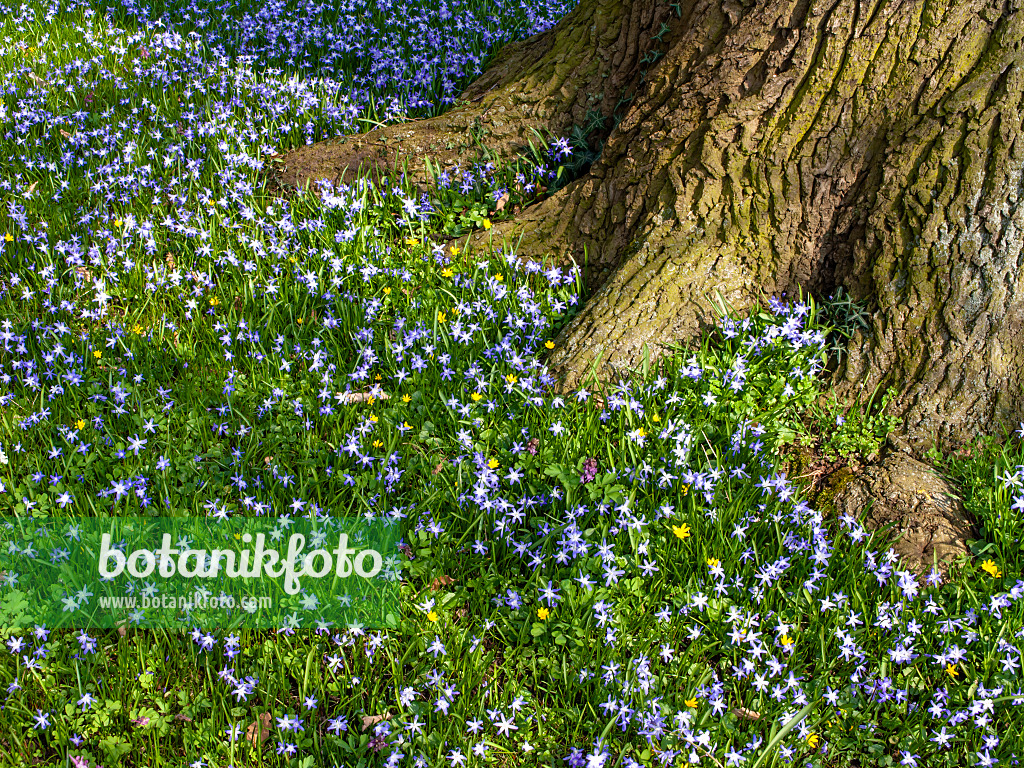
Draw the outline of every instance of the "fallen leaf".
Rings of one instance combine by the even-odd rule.
[[[371,397],[375,397],[372,393],[366,392],[347,393],[345,400],[348,404],[355,403],[359,403],[368,402]],[[382,394],[375,399],[384,400],[388,400],[389,396],[386,394]]]
[[[266,741],[270,734],[270,725],[272,718],[271,712],[265,712],[258,715],[257,720],[248,726],[245,739],[257,747]]]
[[[496,204],[496,212],[501,212],[509,201],[510,197],[507,193],[501,196],[498,200]]]
[[[59,131],[60,135],[67,139],[68,139],[72,138],[72,134],[62,129],[59,129]]]
[[[390,713],[385,715],[377,715],[371,716],[367,715],[363,715],[361,719],[362,721],[362,730],[365,731],[371,726],[376,724],[391,717]]]
[[[732,713],[737,716],[750,720],[757,720],[761,717],[758,712],[741,707],[739,707],[732,710]]]
[[[442,575],[433,579],[430,586],[432,591],[435,591],[439,589],[443,586],[448,586],[454,582],[453,578],[447,575],[443,574]]]

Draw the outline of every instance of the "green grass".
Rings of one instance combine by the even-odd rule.
[[[402,622],[396,629],[278,631],[0,631],[0,762],[12,765],[427,765],[574,766],[699,765],[932,766],[1013,765],[1023,751],[1018,641],[1024,627],[1020,551],[1024,446],[1014,435],[969,457],[934,457],[959,487],[982,532],[947,584],[912,586],[877,535],[801,504],[802,488],[779,473],[786,445],[819,438],[836,455],[876,450],[890,426],[874,402],[817,408],[829,344],[860,317],[846,300],[757,306],[746,319],[731,316],[692,353],[679,350],[603,391],[556,396],[542,367],[548,344],[584,299],[576,273],[519,264],[508,247],[455,254],[448,239],[531,202],[564,160],[540,149],[531,164],[478,168],[462,188],[460,171],[424,205],[407,189],[363,186],[284,202],[268,196],[259,167],[276,151],[423,108],[373,108],[395,96],[385,87],[350,94],[357,111],[340,116],[332,86],[288,78],[314,75],[320,32],[280,60],[255,56],[277,40],[248,41],[235,21],[260,8],[194,9],[181,28],[229,47],[220,61],[209,44],[179,45],[151,22],[186,6],[111,9],[119,32],[86,6],[53,10],[37,2],[0,13],[3,170],[0,183],[0,512],[12,516],[293,513],[399,517],[403,534]],[[362,83],[359,56],[334,60],[333,83]],[[342,12],[325,6],[301,12],[336,23]],[[386,38],[391,13],[380,3],[373,17]],[[465,49],[482,61],[495,50],[480,40]],[[906,664],[891,657],[907,639],[916,656]],[[293,20],[305,5],[267,10]],[[18,587],[7,571],[0,604]],[[374,393],[373,401],[347,401],[346,393]],[[441,103],[433,80],[421,93]]]

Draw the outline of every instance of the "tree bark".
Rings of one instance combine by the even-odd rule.
[[[463,105],[441,117],[375,131],[343,144],[303,148],[287,156],[282,177],[289,185],[321,177],[336,178],[342,167],[364,161],[393,169],[406,157],[421,181],[424,155],[446,164],[470,149],[466,134],[473,131],[499,155],[512,157],[534,128],[564,133],[591,109],[620,118],[588,174],[489,234],[507,235],[523,256],[586,260],[586,279],[592,294],[581,312],[562,330],[549,361],[564,388],[575,388],[593,371],[608,379],[661,355],[663,342],[692,340],[716,321],[716,295],[742,313],[765,295],[796,294],[800,286],[821,298],[841,286],[872,312],[872,328],[853,339],[832,383],[842,397],[886,382],[900,393],[889,409],[904,420],[904,436],[918,456],[934,443],[946,451],[1024,419],[1024,292],[1021,288],[1024,179],[1022,0],[875,0],[685,0],[669,5],[646,0],[584,0],[555,27],[542,35],[508,46],[463,96]]]

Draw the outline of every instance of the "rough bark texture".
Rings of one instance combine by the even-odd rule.
[[[359,169],[392,174],[407,168],[410,178],[420,186],[428,182],[424,161],[428,157],[435,166],[449,167],[462,160],[475,158],[481,145],[498,158],[517,157],[535,137],[533,130],[562,134],[584,121],[590,110],[609,118],[622,107],[620,100],[636,90],[645,69],[651,39],[667,20],[679,25],[670,6],[626,0],[582,0],[554,29],[504,47],[487,69],[459,98],[460,106],[440,116],[376,129],[358,136],[342,137],[291,151],[283,157],[274,179],[283,187],[302,187],[321,178],[350,183]]]
[[[883,382],[898,389],[890,410],[905,421],[901,439],[918,456],[935,443],[945,452],[1024,420],[1024,292],[1018,282],[1024,265],[1024,134],[1022,130],[1024,0],[678,0],[584,0],[551,31],[504,49],[489,70],[464,93],[463,106],[441,117],[372,132],[349,142],[301,149],[284,157],[283,183],[297,185],[366,162],[392,169],[405,156],[420,180],[423,156],[448,164],[470,148],[472,134],[500,155],[513,155],[535,128],[564,133],[594,108],[620,119],[588,174],[486,236],[518,242],[520,256],[584,260],[591,298],[562,332],[548,361],[567,389],[576,387],[592,370],[608,379],[659,355],[661,342],[691,340],[717,321],[716,295],[742,313],[760,297],[807,289],[822,298],[841,285],[872,311],[872,328],[854,338],[832,383],[843,399]],[[917,470],[904,463],[866,479],[857,504],[902,473],[914,484]]]
[[[843,394],[885,380],[901,393],[892,407],[905,418],[907,438],[918,453],[936,441],[946,449],[1023,416],[1024,294],[1020,290],[1024,138],[1020,133],[1023,16],[1018,3],[831,2],[774,2],[755,9],[697,3],[689,26],[649,78],[650,86],[610,138],[591,174],[544,205],[573,212],[564,246],[587,245],[595,294],[581,314],[564,331],[551,361],[572,387],[600,359],[604,375],[639,364],[646,344],[693,337],[714,318],[712,300],[717,292],[741,312],[761,292],[795,294],[798,285],[824,295],[840,284],[873,309],[874,326],[869,336],[856,338],[836,382]]]

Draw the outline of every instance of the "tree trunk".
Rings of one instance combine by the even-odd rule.
[[[820,0],[696,0],[661,5],[648,0],[583,0],[552,31],[504,48],[488,71],[463,94],[463,105],[441,117],[382,129],[342,144],[303,148],[287,156],[282,177],[289,184],[327,176],[365,160],[392,168],[405,157],[422,179],[422,156],[448,163],[469,148],[468,131],[505,157],[514,154],[533,128],[564,133],[593,109],[620,118],[589,173],[497,230],[519,244],[520,256],[584,259],[591,296],[579,315],[563,329],[549,363],[569,389],[595,369],[606,379],[659,355],[661,342],[692,339],[716,321],[716,294],[742,313],[760,296],[805,289],[824,297],[842,285],[872,312],[872,328],[854,338],[832,383],[844,397],[884,381],[900,393],[889,408],[904,419],[904,436],[918,455],[935,442],[946,451],[1024,418],[1024,291],[1020,287],[1024,184],[1022,0],[894,1]]]

